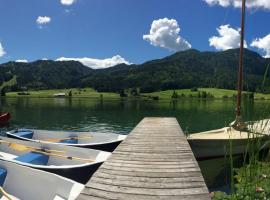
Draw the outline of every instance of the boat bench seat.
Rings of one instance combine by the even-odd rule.
[[[7,170],[6,170],[2,168],[0,168],[0,186],[4,186],[2,185],[4,184],[7,173]]]
[[[33,136],[33,131],[29,130],[19,130],[15,132],[15,135],[26,138],[31,139]]]
[[[77,144],[78,143],[78,139],[64,139],[66,140],[61,140],[60,143],[64,143],[73,144]]]
[[[41,153],[34,152],[31,152],[24,154],[14,159],[21,162],[23,162],[32,164],[41,165],[47,165],[49,158],[49,156]]]

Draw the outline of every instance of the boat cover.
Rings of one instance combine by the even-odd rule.
[[[29,152],[27,153],[22,155],[17,157],[17,158],[14,159],[21,162],[22,162],[34,164],[39,165],[47,165],[49,157],[50,156],[41,153],[33,152]]]

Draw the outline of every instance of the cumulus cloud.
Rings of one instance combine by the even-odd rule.
[[[28,60],[24,59],[19,59],[14,62],[23,63],[28,63]]]
[[[1,43],[0,44],[0,57],[4,56],[6,53]]]
[[[266,53],[265,56],[265,57],[270,58],[270,34],[266,35],[266,36],[262,38],[258,38],[252,41],[251,46],[254,47],[255,47],[262,50]]]
[[[152,23],[150,31],[151,32],[147,35],[143,35],[143,39],[147,41],[152,45],[157,46],[168,49],[172,51],[182,51],[191,48],[191,44],[184,39],[179,35],[180,31],[180,28],[176,20],[174,19],[163,18],[163,19],[154,20]]]
[[[240,8],[242,5],[242,0],[202,0],[204,1],[211,6],[215,5],[219,5],[223,7],[234,6],[232,7]],[[270,1],[268,0],[247,0],[246,4],[247,8],[252,8],[259,9],[257,8],[266,9],[270,10]]]
[[[236,48],[240,46],[240,29],[234,29],[230,27],[230,25],[226,24],[228,25],[221,25],[217,30],[219,34],[219,36],[213,36],[210,38],[209,39],[209,44],[214,47],[218,50],[224,50]],[[244,46],[247,48],[247,45],[245,40]]]
[[[74,61],[78,61],[87,66],[93,69],[99,69],[106,68],[114,66],[118,64],[124,63],[127,64],[131,64],[119,55],[116,55],[111,58],[101,59],[87,58],[89,57],[79,58],[73,58],[61,57],[55,60],[58,61],[69,61],[73,60]]]
[[[61,4],[66,5],[68,6],[73,4],[73,2],[74,4],[76,0],[61,0],[61,2],[60,0]]]
[[[50,17],[46,16],[40,16],[36,19],[36,23],[39,25],[43,25],[49,23],[50,23],[51,19]]]

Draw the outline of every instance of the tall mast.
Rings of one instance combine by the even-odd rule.
[[[241,28],[241,38],[240,45],[239,62],[238,75],[238,79],[237,90],[238,88],[237,99],[236,116],[236,120],[234,121],[233,126],[238,129],[242,129],[245,128],[245,124],[242,122],[241,115],[241,96],[242,92],[243,68],[243,61],[244,45],[244,41],[245,23],[245,18],[246,0],[242,0],[242,9]]]

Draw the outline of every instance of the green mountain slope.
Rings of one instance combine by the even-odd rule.
[[[176,53],[168,57],[162,59],[150,61],[140,65],[133,65],[129,66],[121,65],[111,68],[103,70],[97,70],[88,76],[83,78],[81,84],[87,86],[91,86],[100,91],[118,91],[125,88],[138,87],[144,92],[149,92],[170,89],[176,89],[196,87],[212,87],[228,89],[235,89],[236,85],[238,65],[239,49],[233,49],[222,52],[200,52],[196,50],[190,50]],[[261,87],[263,75],[270,60],[262,57],[256,53],[246,49],[244,59],[244,89],[251,91],[259,90]],[[265,85],[269,85],[269,81],[268,78]]]
[[[127,88],[140,88],[142,92],[150,92],[171,89],[177,89],[197,87],[205,87],[229,89],[235,89],[236,85],[238,65],[239,49],[233,49],[222,52],[202,52],[195,50],[190,50],[179,52],[165,58],[151,61],[138,65],[129,65],[121,64],[110,68],[104,69],[94,70],[87,67],[78,62],[72,61],[57,62],[55,61],[38,61],[30,63],[22,63],[10,62],[0,65],[0,86],[7,85],[14,91],[26,88],[31,89],[50,89],[80,87],[91,87],[99,91],[105,91],[118,92]],[[266,59],[254,52],[246,49],[244,55],[244,89],[250,91],[260,91],[267,66],[270,62],[270,59]],[[265,82],[266,90],[270,92],[270,85],[269,72]],[[17,81],[11,81],[15,76]],[[13,86],[9,86],[12,82]]]
[[[93,70],[85,66],[78,62],[72,61],[65,62],[45,61],[39,61],[28,63],[24,63],[10,62],[0,65],[0,86],[9,81],[16,76],[16,80],[11,88],[13,90],[20,90],[24,88],[33,89],[43,89],[64,88],[68,88],[73,86],[80,82],[80,78],[90,74]]]

